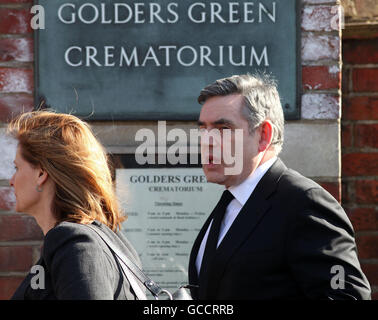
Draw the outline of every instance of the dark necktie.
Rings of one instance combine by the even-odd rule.
[[[222,196],[214,210],[212,214],[213,216],[213,221],[208,236],[201,265],[199,281],[201,286],[201,279],[207,278],[206,275],[209,261],[211,261],[216,252],[219,235],[220,229],[221,224],[226,211],[226,209],[229,204],[234,198],[232,194],[227,190],[225,190],[222,195]]]

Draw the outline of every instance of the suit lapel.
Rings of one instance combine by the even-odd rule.
[[[206,292],[205,296],[209,299],[215,298],[220,280],[228,262],[236,251],[251,234],[255,228],[264,216],[271,206],[268,200],[269,196],[274,192],[277,186],[277,183],[283,172],[287,169],[280,159],[277,160],[262,178],[248,200],[241,210],[219,246],[217,250],[215,258],[210,262],[209,269],[210,270],[208,284],[207,288],[203,288]]]
[[[198,285],[198,275],[196,267],[196,260],[198,253],[202,240],[205,235],[210,223],[213,218],[214,212],[214,208],[212,212],[209,216],[202,227],[193,245],[190,256],[189,263],[189,269],[188,273],[189,279],[189,284],[194,285]]]

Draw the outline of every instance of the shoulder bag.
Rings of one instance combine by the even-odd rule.
[[[193,300],[188,290],[191,286],[190,285],[182,286],[176,291],[172,294],[167,290],[163,289],[159,286],[144,273],[140,268],[115,246],[106,234],[97,228],[91,225],[86,225],[91,229],[99,235],[113,253],[115,257],[119,263],[123,271],[125,276],[128,280],[136,295],[139,300],[148,300],[146,295],[144,291],[140,286],[137,281],[137,279],[149,290],[156,300],[158,300],[160,295],[165,294],[167,295],[169,300]]]

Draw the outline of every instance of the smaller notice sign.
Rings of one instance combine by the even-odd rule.
[[[218,201],[225,186],[208,183],[201,168],[185,168],[157,169],[116,169],[116,181],[117,195],[128,217],[123,226],[122,230],[140,255],[144,271],[156,282],[162,287],[168,289],[177,289],[180,285],[188,283],[188,266],[190,253],[193,243],[205,221]]]

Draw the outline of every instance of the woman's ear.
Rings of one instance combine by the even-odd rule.
[[[46,182],[49,176],[47,172],[47,171],[42,168],[39,168],[38,171],[38,185],[41,186]]]
[[[258,151],[261,152],[262,152],[269,148],[270,145],[272,140],[273,131],[273,127],[271,122],[269,121],[271,120],[265,120],[260,127],[260,136],[259,147]]]

